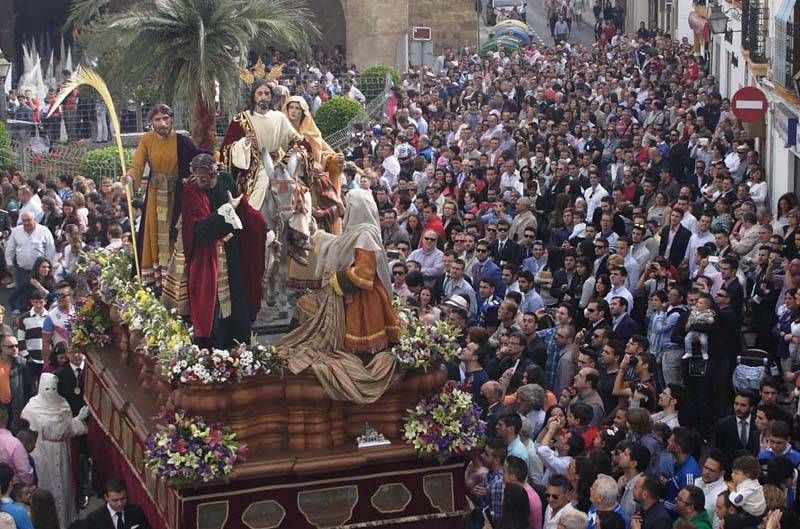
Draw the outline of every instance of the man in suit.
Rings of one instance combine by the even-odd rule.
[[[662,228],[660,233],[659,256],[667,258],[672,266],[678,268],[682,262],[686,257],[686,252],[691,236],[691,232],[681,224],[684,214],[682,209],[675,207],[670,214],[670,218],[669,225]]]
[[[571,248],[564,252],[563,261],[565,265],[553,274],[553,279],[550,290],[551,295],[559,301],[574,301],[571,297],[578,280],[575,270],[577,260],[575,253]],[[569,299],[564,299],[565,294],[569,296]]]
[[[721,287],[728,293],[730,304],[737,314],[742,314],[744,303],[744,290],[737,276],[737,272],[739,264],[737,259],[728,257],[724,257],[719,261],[718,266],[723,282]]]
[[[498,418],[507,412],[506,408],[502,406],[501,401],[503,394],[503,390],[500,384],[495,380],[486,381],[481,387],[480,391],[483,402],[487,405],[483,406],[483,419],[487,421],[487,437],[490,438],[496,437],[496,429]]]
[[[639,325],[628,315],[628,300],[621,296],[616,296],[611,299],[609,306],[612,319],[612,338],[627,343],[631,336],[639,333]]]
[[[481,241],[476,244],[477,261],[473,266],[471,273],[472,273],[473,284],[480,284],[481,279],[491,282],[495,288],[495,294],[502,299],[504,297],[506,287],[502,280],[500,267],[492,261],[489,256],[489,243],[486,241]]]
[[[692,191],[692,197],[695,201],[700,195],[700,189],[710,181],[706,172],[706,163],[702,160],[697,160],[695,163],[695,170],[687,179],[687,183],[690,187]]]
[[[85,360],[84,354],[70,347],[67,352],[68,363],[55,373],[58,379],[58,392],[68,403],[75,418],[81,408],[85,405],[84,396]],[[90,491],[90,477],[91,473],[87,437],[85,433],[75,438],[75,447],[78,455],[77,490],[78,506],[82,509],[87,507]]]
[[[113,478],[107,482],[104,498],[107,503],[87,516],[87,525],[93,529],[149,529],[150,525],[142,509],[138,506],[128,503],[126,487],[125,482],[118,478]]]
[[[737,392],[733,406],[733,414],[722,418],[717,422],[714,431],[715,446],[731,458],[736,457],[737,453],[744,450],[755,457],[758,453],[760,448],[759,443],[759,433],[756,427],[753,413],[756,397],[752,392],[745,390]]]
[[[716,249],[715,254],[718,258],[727,257],[733,257],[738,259],[738,254],[734,251],[730,245],[730,240],[729,233],[722,228],[720,228],[713,232],[714,236],[714,241]]]
[[[509,237],[510,227],[510,223],[504,220],[500,220],[497,225],[498,235],[497,240],[492,243],[490,248],[491,256],[496,264],[507,263],[518,267],[522,261],[522,249],[519,244]]]

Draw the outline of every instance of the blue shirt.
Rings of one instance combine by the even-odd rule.
[[[547,355],[545,370],[546,380],[548,388],[552,388],[555,387],[556,375],[558,364],[558,347],[555,340],[556,326],[537,332],[537,336],[545,342]]]
[[[481,506],[485,507],[489,506],[491,510],[491,519],[493,523],[498,523],[502,515],[502,506],[504,482],[504,470],[501,468],[495,471],[491,470],[486,474],[484,481],[484,486],[486,490],[486,494],[481,499]]]
[[[529,312],[535,312],[544,306],[543,300],[539,294],[534,290],[532,289],[527,292],[522,297],[522,302],[519,309],[522,314]]]
[[[529,454],[527,448],[523,444],[519,438],[520,437],[515,437],[515,439],[508,445],[507,450],[507,456],[514,456],[524,460],[527,466],[529,463]]]
[[[597,510],[596,506],[592,505],[587,513],[588,517],[587,529],[597,529]],[[627,513],[624,511],[619,503],[617,503],[612,511],[617,513],[621,516],[625,523],[625,528],[629,529],[630,525],[630,519]]]
[[[671,503],[674,504],[676,498],[679,491],[687,485],[694,485],[694,479],[701,476],[702,472],[700,466],[692,456],[688,456],[681,464],[676,462],[674,475],[668,481],[666,500]]]
[[[5,497],[1,499],[3,505],[1,506],[2,512],[5,512],[11,515],[16,525],[17,529],[34,529],[30,516],[25,508],[15,503],[9,497]]]
[[[788,445],[784,453],[778,455],[785,457],[791,461],[792,465],[796,468],[800,465],[800,452]],[[758,457],[760,465],[766,465],[771,460],[778,456],[770,449],[760,450]]]

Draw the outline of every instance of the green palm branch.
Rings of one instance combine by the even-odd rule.
[[[254,44],[273,45],[305,53],[310,50],[310,44],[320,36],[313,14],[302,0],[154,0],[128,8],[125,12],[103,16],[102,23],[91,24],[93,33],[88,52],[100,56],[112,52],[119,54],[110,76],[118,83],[135,84],[147,79],[153,80],[158,93],[165,101],[185,104],[192,115],[192,136],[201,147],[212,147],[216,120],[215,103],[215,84],[218,83],[219,96],[225,110],[231,109],[238,101],[239,86],[239,67],[245,65],[247,52]],[[78,0],[84,2],[100,0]]]
[[[69,10],[68,16],[64,27],[66,31],[75,30],[87,25],[101,16],[102,16],[111,0],[72,0]]]

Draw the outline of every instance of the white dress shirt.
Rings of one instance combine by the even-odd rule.
[[[41,201],[38,195],[33,195],[26,204],[22,205],[19,211],[19,217],[18,215],[17,226],[22,225],[22,219],[23,213],[28,212],[32,213],[37,222],[41,222],[44,216]]]
[[[10,268],[16,262],[17,266],[26,270],[32,270],[34,263],[38,257],[47,257],[51,263],[56,263],[56,251],[52,234],[45,226],[37,224],[32,233],[27,233],[23,226],[17,226],[12,229],[5,248],[5,257],[6,263]]]
[[[587,222],[591,222],[592,220],[595,209],[600,206],[602,197],[608,196],[608,192],[599,184],[595,187],[591,187],[591,186],[584,191],[584,197],[587,203],[586,216]]]

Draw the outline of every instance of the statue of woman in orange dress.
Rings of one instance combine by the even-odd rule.
[[[290,371],[297,374],[311,367],[332,399],[358,402],[371,402],[378,398],[390,384],[396,374],[396,358],[387,348],[399,340],[399,322],[391,302],[391,286],[387,259],[382,243],[378,210],[370,190],[355,189],[347,193],[342,235],[335,236],[321,231],[320,251],[318,259],[317,272],[323,279],[322,299],[315,314],[275,344],[278,353],[287,360]]]

